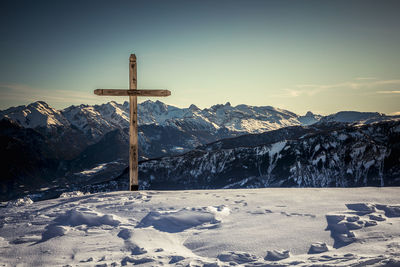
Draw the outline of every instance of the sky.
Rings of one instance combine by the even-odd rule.
[[[243,104],[261,106],[269,105],[302,114],[308,111],[325,115],[343,110],[374,111],[390,114],[400,113],[400,1],[339,0],[335,1],[314,0],[302,1],[235,0],[203,1],[84,1],[37,1],[2,0],[0,6],[0,110],[41,100],[60,110],[71,105],[104,103],[113,100],[123,103],[126,97],[107,97],[94,95],[93,90],[97,88],[128,89],[128,61],[131,53],[136,53],[138,64],[138,89],[169,89],[173,95],[157,99],[173,106],[184,107],[194,104],[201,108],[229,102],[233,105]],[[140,97],[139,102],[149,99]]]

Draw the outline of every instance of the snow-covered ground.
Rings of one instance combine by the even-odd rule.
[[[400,188],[332,188],[326,189],[270,188],[266,189],[215,190],[193,191],[150,191],[102,193],[87,195],[78,193],[64,194],[62,198],[32,203],[29,199],[16,201],[0,207],[0,266],[128,266],[132,265],[155,266],[284,266],[288,265],[305,266],[315,265],[334,266],[400,266]]]

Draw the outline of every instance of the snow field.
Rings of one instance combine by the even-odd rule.
[[[18,205],[3,205],[0,209],[0,266],[232,266],[286,266],[290,265],[303,266],[323,265],[336,266],[362,266],[369,264],[380,266],[400,264],[400,188],[335,188],[323,189],[271,188],[265,189],[215,190],[193,191],[148,191],[103,193],[84,195],[74,192],[61,198],[33,203],[29,201],[17,201]]]

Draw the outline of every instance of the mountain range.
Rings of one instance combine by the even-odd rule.
[[[371,165],[379,169],[378,163],[389,157],[398,137],[396,125],[388,126],[389,122],[396,124],[400,116],[390,116],[380,113],[345,111],[326,116],[317,115],[308,111],[303,117],[289,111],[268,106],[259,107],[244,105],[232,106],[228,103],[201,109],[193,105],[187,108],[179,108],[156,101],[146,101],[138,105],[140,171],[144,188],[166,189],[171,181],[179,188],[203,188],[275,186],[322,186],[389,185],[394,178],[377,182],[363,184],[354,179],[350,171],[336,182],[328,181],[322,182],[324,176],[337,176],[336,172],[326,171],[335,168],[343,172],[344,166],[333,166],[327,158],[333,150],[324,147],[329,143],[336,142],[337,155],[346,155],[351,152],[337,151],[340,147],[350,142],[353,147],[370,147],[379,135],[378,129],[386,129],[382,143],[373,147],[372,157],[384,157]],[[73,187],[79,184],[88,185],[106,183],[119,178],[126,167],[128,151],[129,104],[112,102],[100,105],[86,105],[72,106],[58,111],[41,100],[25,106],[13,107],[0,112],[0,141],[2,157],[6,159],[1,164],[2,177],[0,186],[3,200],[17,197],[24,194],[56,187],[64,188]],[[295,164],[305,164],[292,159],[298,155],[305,156],[313,162],[320,153],[325,154],[314,166],[326,166],[323,174],[314,168],[305,169],[296,165],[299,170],[314,177],[311,182],[298,182],[299,172],[294,172]],[[367,139],[350,138],[341,141],[342,131],[360,132],[365,137],[368,131],[378,132]],[[303,143],[315,149],[316,141],[327,138],[314,153],[309,152]],[[292,167],[278,171],[276,167],[281,160],[283,165]],[[253,163],[245,163],[237,158],[245,158]],[[380,151],[385,144],[389,145],[384,152]],[[315,140],[303,136],[316,135]],[[327,132],[341,132],[327,136]],[[280,155],[278,159],[272,160],[273,156]],[[288,181],[282,182],[283,176]]]
[[[389,186],[400,185],[400,120],[379,122],[368,125],[317,124],[309,127],[295,126],[272,131],[267,133],[238,137],[203,146],[182,155],[146,161],[141,164],[142,188],[161,189],[167,188],[174,189],[201,189],[234,188],[287,187],[344,187],[367,186]]]

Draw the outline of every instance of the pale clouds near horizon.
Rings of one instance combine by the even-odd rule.
[[[400,90],[393,90],[389,91],[376,91],[377,93],[382,94],[400,94]]]
[[[46,102],[50,105],[56,107],[65,107],[73,104],[77,105],[82,104],[97,104],[99,101],[98,96],[94,95],[92,91],[82,91],[60,90],[57,89],[53,90],[37,88],[32,87],[24,84],[8,83],[0,83],[1,105],[0,107],[3,109],[7,108],[13,105],[21,105],[21,103],[29,104],[29,103],[41,100]],[[105,101],[111,101],[112,98],[105,97]]]
[[[386,86],[390,86],[394,85],[400,87],[400,79],[378,80],[373,77],[358,77],[351,81],[346,81],[337,83],[327,84],[299,84],[294,86],[294,88],[288,88],[282,89],[283,93],[275,95],[281,97],[298,97],[303,95],[312,96],[326,91],[332,89],[351,89],[355,90],[360,89],[382,89],[371,92],[377,94],[399,94],[400,90],[381,90]]]
[[[286,109],[301,114],[309,110],[320,113],[325,115],[339,111],[343,109],[339,105],[336,111],[332,110],[327,112],[317,108],[312,108],[306,103],[300,103],[304,100],[312,98],[316,101],[320,98],[339,91],[345,94],[352,94],[360,97],[354,99],[354,106],[353,110],[365,111],[365,110],[382,112],[393,115],[399,115],[399,108],[395,106],[387,107],[384,102],[389,98],[395,99],[400,96],[400,79],[381,79],[374,77],[355,77],[354,79],[335,83],[325,84],[308,83],[296,84],[289,88],[279,89],[270,94],[271,99],[280,99],[285,101],[274,101],[273,106]],[[0,94],[1,96],[0,109],[5,109],[14,106],[31,103],[40,100],[47,102],[49,105],[57,109],[61,109],[71,105],[89,104],[91,105],[104,103],[110,101],[123,102],[129,100],[123,97],[101,97],[94,95],[92,90],[81,91],[69,90],[36,88],[25,84],[11,83],[0,83]],[[377,99],[373,107],[363,108],[362,107],[365,96],[373,97]],[[166,99],[162,99],[162,101],[172,105],[182,107],[182,103],[172,103]],[[340,103],[340,99],[334,96],[330,101]],[[297,98],[299,103],[294,104],[288,100]],[[191,103],[200,106],[193,98]],[[243,104],[254,105],[253,103],[233,103],[236,104]],[[257,105],[271,105],[271,103],[259,104]],[[144,99],[139,100],[141,103]],[[188,98],[186,102],[190,102]],[[284,99],[288,99],[287,103]]]

